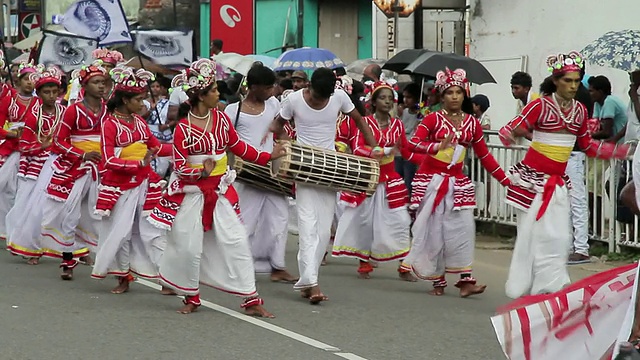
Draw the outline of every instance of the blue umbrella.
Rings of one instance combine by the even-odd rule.
[[[586,60],[591,64],[632,72],[640,69],[640,30],[624,30],[622,31],[613,31],[605,34],[587,46],[581,51]]]
[[[274,63],[273,71],[296,70],[313,70],[324,67],[332,69],[343,67],[345,67],[343,61],[330,51],[325,49],[304,47],[287,51],[280,56]]]
[[[276,58],[265,55],[264,55],[252,54],[254,55],[247,55],[257,61],[261,62],[263,65],[272,69],[273,69]]]

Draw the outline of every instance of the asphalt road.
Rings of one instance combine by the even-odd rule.
[[[60,281],[57,261],[45,260],[38,266],[28,266],[23,259],[0,251],[0,360],[42,359],[61,360],[86,359],[229,359],[237,360],[350,359],[354,360],[415,359],[504,359],[494,335],[489,319],[496,307],[509,301],[503,293],[510,251],[486,249],[477,249],[474,275],[488,286],[487,292],[475,298],[461,299],[452,285],[444,297],[434,297],[426,294],[431,284],[399,282],[394,264],[383,265],[374,272],[370,280],[357,279],[355,261],[334,258],[321,272],[321,286],[331,300],[318,306],[311,306],[292,290],[291,285],[272,283],[264,276],[258,277],[258,288],[265,301],[265,306],[278,317],[271,320],[259,320],[239,314],[240,299],[209,288],[202,288],[202,299],[207,300],[196,314],[181,315],[174,312],[181,304],[179,297],[159,295],[156,284],[142,281],[133,284],[130,293],[115,296],[108,291],[115,285],[115,279],[91,280],[89,266],[78,266],[72,282]],[[295,272],[295,239],[291,240],[287,257],[291,269]],[[577,279],[592,273],[582,268],[572,268],[572,278]]]

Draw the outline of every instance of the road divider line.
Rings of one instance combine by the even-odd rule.
[[[340,357],[350,360],[368,360],[366,359],[351,353],[343,353],[339,348],[319,341],[272,324],[254,317],[249,316],[214,303],[205,300],[201,300],[201,304],[205,307],[259,327],[269,331],[273,332],[318,349],[332,353]],[[136,282],[140,284],[156,290],[161,290],[162,287],[158,284],[144,279],[137,279]]]

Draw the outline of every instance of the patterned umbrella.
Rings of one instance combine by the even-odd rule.
[[[280,56],[274,63],[273,71],[298,70],[313,70],[324,67],[332,69],[343,67],[345,66],[343,61],[330,51],[325,49],[304,47],[287,51]]]
[[[622,31],[613,31],[605,34],[584,48],[581,52],[587,61],[591,64],[617,69],[630,72],[640,69],[640,30],[624,30]]]

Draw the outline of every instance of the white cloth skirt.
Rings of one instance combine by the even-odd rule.
[[[346,207],[338,223],[332,254],[338,257],[342,256],[355,258],[365,261],[374,260],[380,262],[399,260],[406,256],[410,248],[410,217],[406,206],[390,210],[386,196],[386,184],[379,184],[374,195],[365,199],[363,203],[356,207]]]
[[[506,296],[515,299],[525,295],[532,295],[557,292],[571,283],[567,269],[567,260],[573,242],[570,203],[566,186],[557,186],[546,210],[540,220],[536,221],[537,214],[542,204],[542,193],[536,195],[528,211],[517,210],[517,237],[513,253],[506,286]]]
[[[6,239],[8,232],[6,224],[6,219],[7,215],[13,206],[15,201],[17,191],[20,154],[19,152],[14,152],[9,155],[4,163],[0,168],[0,238],[4,238]]]
[[[42,249],[40,240],[41,236],[41,228],[43,213],[43,207],[46,200],[46,190],[52,176],[53,172],[52,164],[58,156],[52,153],[44,164],[37,180],[25,179],[19,180],[33,184],[33,188],[27,193],[27,197],[23,200],[19,200],[21,193],[25,191],[20,187],[16,199],[16,203],[10,212],[7,216],[8,224],[13,223],[19,226],[12,226],[7,238],[7,247],[13,254],[31,257],[40,257],[46,249]]]
[[[455,178],[451,177],[444,177],[440,175],[434,175],[426,190],[425,195],[421,203],[412,229],[413,241],[410,252],[403,262],[403,266],[407,266],[411,268],[417,277],[423,280],[436,281],[441,280],[445,273],[466,274],[471,273],[474,254],[475,238],[475,223],[472,209],[453,210],[454,200],[453,193]],[[449,181],[448,193],[433,212],[437,191],[443,181]]]
[[[97,279],[104,279],[107,275],[124,276],[133,273],[142,277],[152,279],[158,277],[158,264],[167,238],[163,236],[165,231],[157,228],[147,221],[143,209],[147,194],[148,182],[144,181],[140,186],[123,192],[111,212],[110,216],[103,217],[100,231],[99,246],[91,276]]]
[[[273,270],[286,270],[285,257],[288,228],[288,201],[285,196],[251,187],[241,182],[234,183],[240,202],[241,216],[246,229],[254,261],[255,271],[259,273],[269,273]]]
[[[298,235],[299,234],[298,227],[298,221],[296,201],[294,198],[288,198],[288,208],[289,212],[288,225],[288,232],[294,235]]]
[[[318,285],[318,279],[319,269],[330,240],[331,234],[331,227],[334,216],[336,204],[336,192],[332,190],[308,186],[297,182],[296,187],[296,202],[298,213],[299,245],[299,249],[297,257],[300,277],[299,281],[294,285],[294,289],[300,290],[313,287]]]
[[[46,254],[56,257],[60,257],[62,252],[71,252],[78,256],[85,256],[88,252],[97,250],[96,248],[101,218],[94,214],[98,191],[98,182],[93,180],[90,173],[76,180],[67,200],[63,202],[55,200],[47,196],[44,202],[42,225],[42,247],[52,251],[50,255],[48,250]]]
[[[213,216],[213,230],[203,233],[202,218],[204,199],[203,193],[186,193],[171,229],[166,235],[167,242],[159,264],[160,282],[182,295],[193,296],[198,294],[200,283],[239,296],[247,297],[256,295],[255,274],[251,252],[245,228],[230,202],[223,196],[218,197]]]

